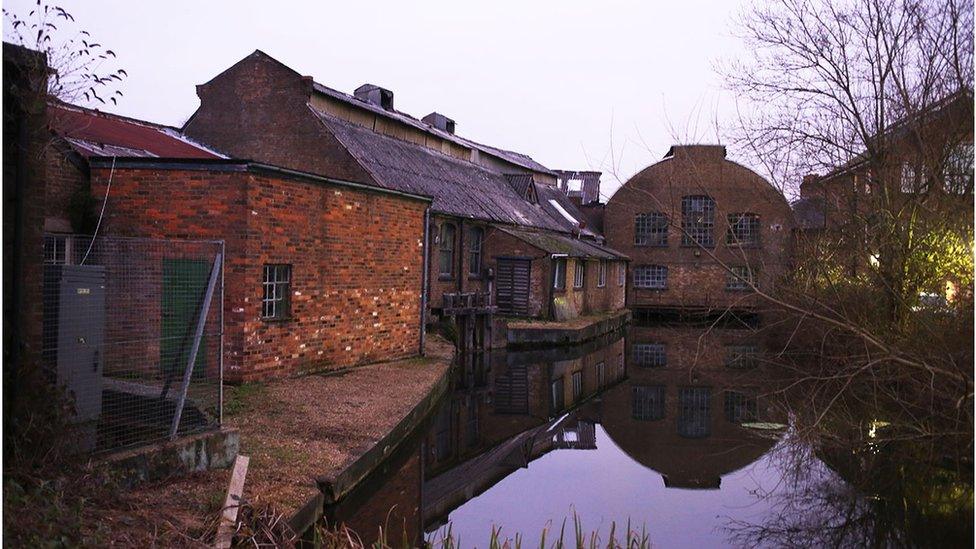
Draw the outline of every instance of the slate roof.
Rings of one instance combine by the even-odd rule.
[[[188,138],[175,128],[151,123],[58,102],[49,104],[48,111],[51,129],[69,143],[74,150],[86,158],[102,156],[179,158],[217,159],[226,157]]]
[[[422,146],[386,136],[313,109],[323,123],[382,187],[433,197],[432,211],[461,217],[565,232],[565,225],[546,213],[539,205],[531,204],[516,193],[504,175],[470,162],[464,161]]]
[[[512,164],[534,171],[549,174],[555,176],[555,172],[542,165],[527,155],[482,144],[439,129],[401,111],[385,109],[379,106],[360,99],[354,96],[331,88],[314,81],[312,86],[316,92],[351,104],[387,118],[393,119],[446,140],[496,156]]]
[[[574,258],[579,257],[606,259],[628,259],[626,255],[607,247],[588,240],[584,240],[567,235],[556,233],[540,231],[511,227],[499,227],[500,230],[549,254],[563,255]]]
[[[820,198],[802,198],[792,203],[792,207],[797,228],[804,229],[821,229],[825,227],[825,222],[824,201]]]

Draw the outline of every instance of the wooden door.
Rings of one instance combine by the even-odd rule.
[[[531,266],[531,261],[527,259],[499,258],[497,262],[497,270],[495,283],[496,291],[496,303],[500,314],[520,316],[528,316]]]

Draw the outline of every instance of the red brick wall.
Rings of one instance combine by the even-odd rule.
[[[726,289],[727,273],[721,265],[750,265],[757,269],[760,288],[772,289],[788,267],[792,243],[792,212],[784,197],[758,174],[725,158],[722,146],[677,147],[674,156],[650,166],[632,178],[616,192],[607,205],[605,224],[608,245],[630,257],[627,303],[630,307],[720,309],[729,307],[750,308],[760,304],[757,296]],[[704,195],[712,196],[716,203],[713,256],[695,246],[682,246],[681,217],[681,200],[684,195]],[[671,221],[667,247],[634,246],[634,221],[636,213],[665,212]],[[761,228],[761,247],[749,249],[726,245],[727,214],[745,212],[759,214]],[[669,268],[667,290],[634,289],[633,273],[638,266],[651,264],[665,265]]]
[[[319,183],[238,172],[117,168],[102,230],[107,234],[161,238],[224,239],[226,256],[224,277],[225,375],[229,380],[252,380],[292,374],[299,371],[334,367],[413,355],[418,353],[422,226],[425,203]],[[277,322],[261,320],[262,272],[264,263],[292,264],[291,319]],[[107,169],[93,172],[93,189],[98,197],[104,191]]]
[[[69,214],[69,204],[74,193],[80,189],[88,188],[88,178],[86,173],[74,162],[69,157],[69,153],[60,146],[49,145],[45,155],[45,198],[44,202],[45,214],[44,230],[48,232],[75,232],[71,225]]]

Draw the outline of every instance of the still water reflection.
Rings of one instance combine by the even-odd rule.
[[[871,506],[820,454],[789,442],[788,420],[771,396],[777,383],[771,345],[756,330],[677,325],[636,326],[580,347],[487,354],[468,358],[457,368],[454,389],[434,417],[429,432],[420,434],[359,492],[329,513],[333,521],[344,521],[369,542],[381,524],[398,539],[401,531],[414,543],[439,540],[449,531],[462,546],[486,547],[493,528],[501,528],[502,540],[519,534],[532,546],[546,527],[548,540],[556,537],[564,520],[571,539],[575,513],[586,532],[598,532],[604,543],[614,522],[618,538],[629,522],[634,530],[646,529],[651,544],[662,547],[711,547],[823,543],[860,545],[872,541],[847,532],[847,520],[856,515],[863,527]],[[815,537],[825,531],[841,531],[840,535],[822,539]]]

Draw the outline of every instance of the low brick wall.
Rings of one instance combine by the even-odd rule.
[[[122,484],[128,487],[141,482],[159,480],[212,469],[227,468],[232,464],[239,451],[239,433],[236,429],[224,428],[222,429],[179,438],[175,440],[113,453],[103,457],[97,464],[117,473]]]

